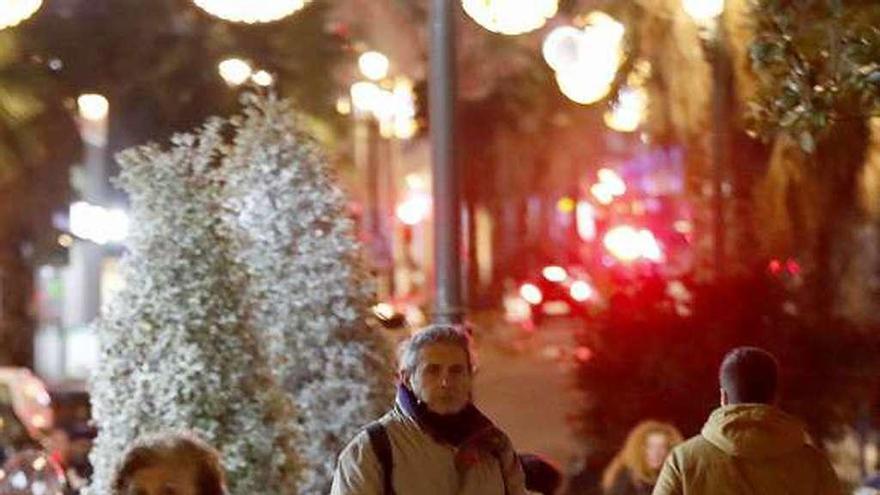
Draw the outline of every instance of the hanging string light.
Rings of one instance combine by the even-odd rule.
[[[29,18],[38,11],[42,4],[42,0],[0,0],[0,30],[14,26]]]
[[[266,23],[276,21],[291,15],[304,7],[312,0],[193,0],[196,5],[212,15],[228,21],[248,23]]]
[[[683,0],[682,6],[686,13],[694,19],[699,24],[704,24],[709,23],[720,16],[724,12],[725,4],[725,0]]]
[[[572,26],[561,26],[552,30],[545,39],[542,46],[542,54],[547,64],[555,71],[559,71],[565,68],[576,64],[580,56],[582,41],[582,31]]]
[[[623,40],[625,29],[623,25],[610,16],[600,11],[595,11],[586,16],[586,26],[581,30],[570,27],[559,28],[550,33],[544,42],[543,51],[545,60],[556,72],[556,79],[562,93],[573,101],[582,104],[591,104],[603,98],[609,93],[623,56]]]
[[[462,6],[465,12],[476,22],[486,29],[496,33],[508,35],[518,35],[538,29],[557,13],[558,7],[558,0],[462,0]]]

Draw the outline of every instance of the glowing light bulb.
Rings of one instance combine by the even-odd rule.
[[[555,71],[563,70],[576,64],[579,61],[582,38],[582,31],[572,26],[561,26],[554,29],[545,39],[542,46],[542,55],[549,66]]]
[[[489,31],[507,35],[518,35],[538,29],[557,13],[558,7],[558,0],[462,0],[462,6],[465,12],[476,22]]]
[[[684,11],[699,24],[705,24],[711,22],[723,13],[725,6],[725,0],[683,0],[682,4]]]
[[[77,99],[78,110],[81,117],[86,120],[93,121],[100,121],[107,117],[109,110],[109,102],[105,97],[99,94],[82,94]]]
[[[252,67],[244,60],[237,58],[229,58],[222,61],[218,64],[218,71],[222,79],[230,86],[238,86],[246,82],[251,76],[253,72]]]
[[[644,119],[647,112],[648,99],[646,90],[640,88],[636,89],[632,88],[623,88],[619,95],[618,101],[613,104],[611,109],[605,113],[604,119],[607,126],[612,129],[621,132],[634,132],[640,126]]]
[[[264,23],[276,21],[288,16],[303,8],[311,0],[193,0],[196,5],[210,14],[228,21],[248,23]]]
[[[32,16],[38,11],[42,4],[42,0],[0,0],[0,30],[17,25]]]
[[[361,73],[367,78],[374,81],[378,81],[387,77],[390,65],[389,59],[382,53],[375,51],[369,51],[360,55],[358,59],[358,66]]]
[[[533,305],[540,304],[543,300],[543,295],[540,289],[536,285],[529,283],[524,283],[520,288],[520,296],[527,302]]]
[[[350,91],[351,97],[351,101],[355,109],[360,112],[372,112],[376,107],[377,103],[381,100],[383,91],[377,84],[367,81],[359,81],[352,84]]]
[[[264,70],[260,70],[251,75],[251,80],[256,84],[260,86],[267,87],[271,86],[274,82],[274,77],[268,72]]]

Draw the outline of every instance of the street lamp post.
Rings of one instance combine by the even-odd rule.
[[[712,67],[712,131],[710,147],[712,174],[713,250],[714,276],[718,279],[724,276],[726,260],[726,233],[724,195],[725,193],[724,182],[729,154],[728,150],[729,110],[731,66],[725,46],[726,36],[722,17],[724,10],[724,0],[684,0],[683,5],[684,9],[705,32],[705,43]]]
[[[78,116],[77,120],[84,147],[83,156],[85,181],[82,193],[84,201],[94,205],[104,205],[108,200],[107,181],[107,142],[109,111],[109,101],[101,94],[83,94],[77,98]],[[100,284],[103,249],[98,243],[85,239],[74,242],[70,249],[70,270],[68,294],[71,294],[71,302],[66,306],[64,318],[65,327],[69,328],[89,324],[99,314],[101,289]],[[75,224],[78,219],[71,213],[71,224]]]
[[[453,0],[432,0],[430,22],[430,62],[429,101],[433,180],[435,276],[433,322],[448,324],[462,323],[464,314],[461,285],[461,209],[458,163],[455,152],[454,127],[456,94],[455,45]]]
[[[716,278],[723,278],[725,272],[726,256],[726,230],[724,196],[725,192],[724,183],[728,157],[729,93],[730,66],[724,46],[724,32],[723,23],[718,23],[715,37],[710,42],[712,49],[713,82],[712,103],[712,157],[713,203],[712,207],[713,213],[714,261]]]

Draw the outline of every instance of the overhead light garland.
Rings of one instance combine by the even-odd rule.
[[[225,20],[235,22],[241,22],[250,24],[257,23],[266,23],[279,20],[293,14],[307,5],[312,0],[192,0],[196,5],[210,14]]]
[[[29,18],[37,12],[42,4],[42,0],[0,0],[0,30],[14,26]]]
[[[623,41],[625,30],[624,26],[609,15],[595,10],[586,17],[586,26],[582,29],[566,26],[560,27],[551,32],[545,40],[542,51],[546,61],[556,73],[556,79],[562,93],[573,101],[582,104],[590,104],[600,100],[609,93],[623,56]]]
[[[559,0],[462,0],[462,6],[465,12],[475,21],[487,30],[500,34],[515,35],[526,33],[538,29],[557,13]]]
[[[704,24],[712,21],[720,16],[724,12],[725,4],[725,0],[683,0],[682,6],[686,13],[694,19],[698,23]]]

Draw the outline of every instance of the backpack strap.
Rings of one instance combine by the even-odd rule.
[[[382,424],[375,420],[366,427],[371,446],[379,461],[382,472],[383,480],[383,491],[384,495],[395,495],[392,481],[393,469],[393,459],[390,441],[386,430]]]

